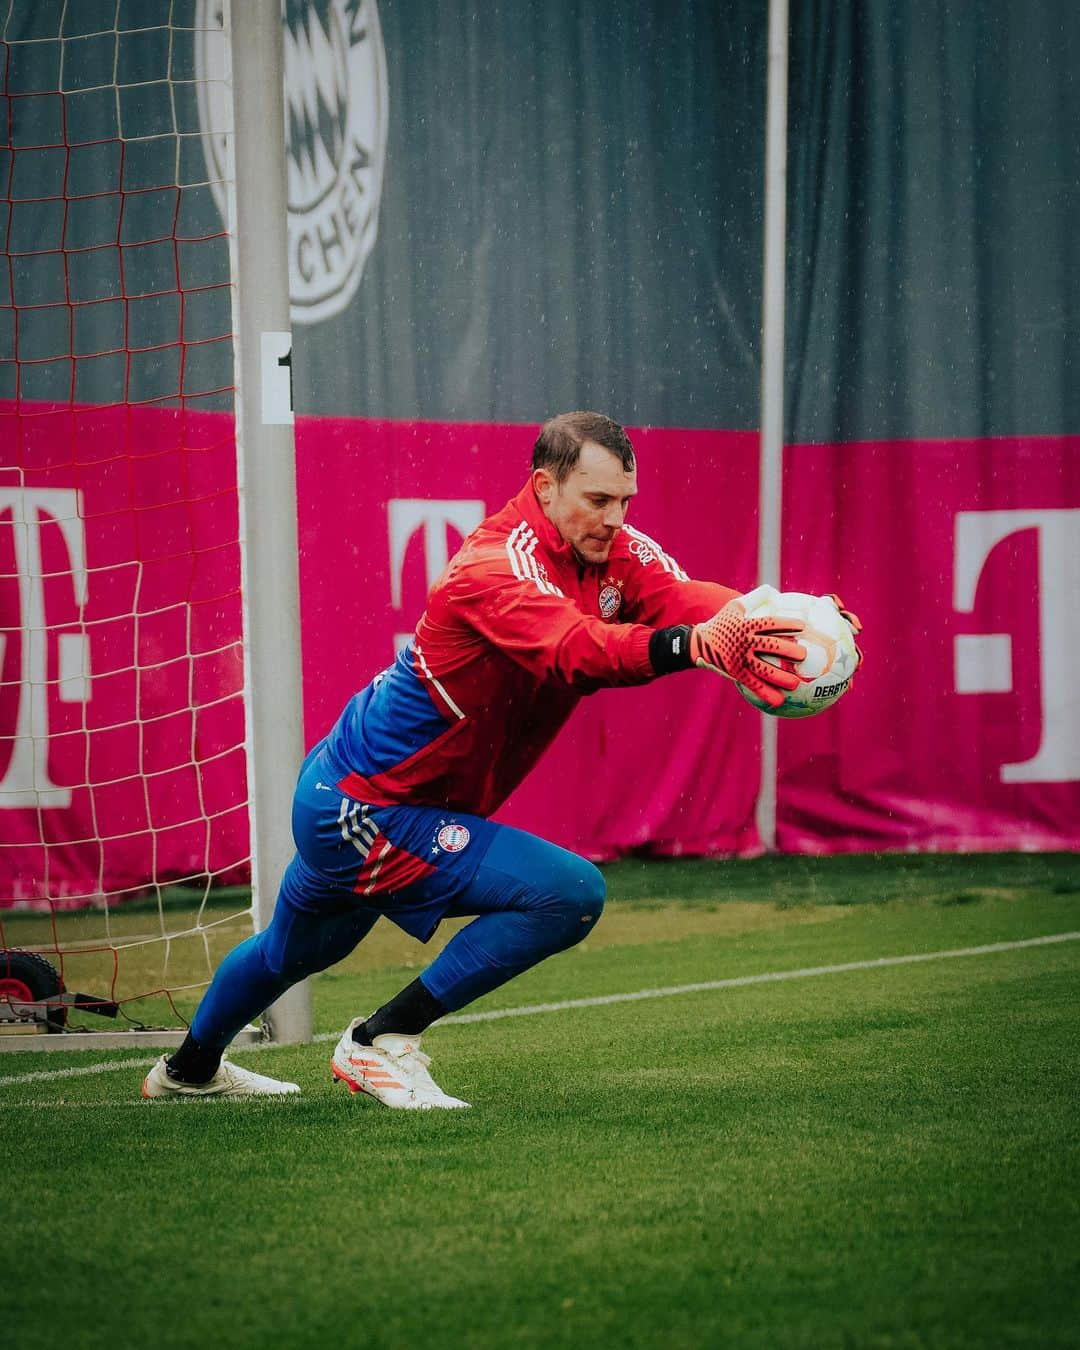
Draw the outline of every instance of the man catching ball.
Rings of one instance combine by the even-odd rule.
[[[296,853],[283,878],[272,923],[225,956],[195,1014],[185,1044],[153,1067],[142,1088],[148,1098],[284,1094],[299,1088],[232,1065],[222,1054],[235,1034],[296,982],[346,958],[382,915],[424,942],[446,917],[473,916],[421,975],[375,1012],[351,1021],[332,1055],[332,1075],[392,1108],[465,1108],[433,1081],[419,1039],[430,1025],[588,935],[604,909],[605,883],[599,870],[584,858],[489,818],[536,764],[584,695],[601,688],[639,685],[695,665],[738,681],[774,708],[799,680],[763,658],[803,659],[799,620],[748,617],[733,588],[689,578],[661,546],[625,523],[638,485],[634,450],[623,427],[594,411],[559,414],[543,426],[534,446],[531,475],[515,498],[473,530],[432,589],[413,638],[391,665],[349,701],[335,725],[303,762],[291,816]]]

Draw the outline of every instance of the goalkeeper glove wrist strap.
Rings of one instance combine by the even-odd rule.
[[[674,625],[653,631],[649,643],[649,659],[657,675],[663,675],[690,668],[692,664],[690,652],[690,641],[691,629],[690,625]]]

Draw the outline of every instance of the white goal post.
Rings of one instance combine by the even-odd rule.
[[[304,750],[292,412],[281,8],[264,0],[9,0],[0,7],[0,240],[0,1015],[0,1050],[176,1044],[223,953],[270,919],[281,874],[291,857],[290,794]],[[311,1039],[310,989],[302,984],[267,1011],[265,1033],[278,1042]],[[249,1026],[238,1040],[262,1039],[264,1031]]]
[[[292,790],[304,752],[294,436],[293,430],[286,179],[284,156],[284,72],[282,26],[278,5],[259,0],[231,0],[235,228],[231,231],[238,390],[236,413],[240,472],[240,511],[243,567],[241,588],[245,612],[246,720],[249,752],[253,906],[258,928],[266,927],[272,915],[278,883],[293,854],[290,829]],[[272,1040],[309,1041],[312,1033],[310,986],[306,981],[288,991],[264,1016]]]

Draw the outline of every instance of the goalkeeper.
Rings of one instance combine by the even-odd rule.
[[[222,1054],[233,1036],[296,982],[345,958],[383,915],[423,943],[446,917],[474,916],[416,979],[378,1010],[349,1024],[333,1053],[332,1074],[394,1108],[459,1108],[468,1104],[444,1092],[431,1078],[419,1038],[431,1024],[586,937],[601,916],[606,886],[596,866],[570,852],[489,818],[539,760],[583,695],[605,687],[638,685],[695,665],[737,680],[775,707],[798,678],[763,659],[765,654],[801,660],[800,620],[749,619],[731,588],[689,578],[659,545],[625,523],[637,487],[635,454],[625,430],[604,415],[574,411],[546,422],[534,446],[531,476],[517,496],[471,533],[434,586],[413,638],[390,667],[350,700],[330,733],[307,756],[299,777],[291,820],[297,853],[284,876],[270,926],[232,951],[221,963],[177,1052],[158,1061],[142,1085],[147,1098],[293,1093],[300,1089],[232,1065]]]

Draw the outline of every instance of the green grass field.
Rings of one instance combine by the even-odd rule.
[[[1074,934],[1070,940],[434,1027],[425,1040],[439,1082],[474,1105],[467,1113],[394,1113],[351,1095],[328,1077],[329,1044],[237,1052],[237,1061],[301,1083],[302,1096],[273,1102],[143,1103],[138,1096],[146,1052],[0,1054],[0,1134],[13,1222],[0,1284],[0,1329],[12,1348],[74,1346],[628,1347],[893,1348],[897,1350],[1080,1346],[1080,856],[1007,855],[613,865],[608,911],[589,941],[491,995],[474,1010],[515,1008]],[[402,985],[432,954],[381,925],[350,960],[315,981],[316,1030],[327,1037]],[[120,1065],[71,1077],[59,1070]]]

